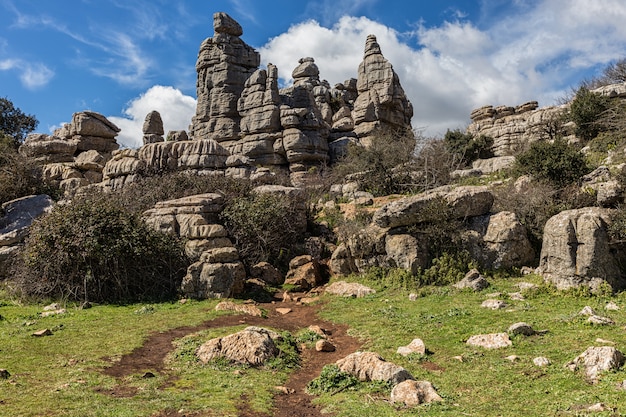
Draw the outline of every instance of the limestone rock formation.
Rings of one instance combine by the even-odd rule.
[[[143,143],[144,145],[152,143],[163,142],[164,140],[163,135],[164,133],[163,124],[160,113],[157,111],[153,111],[148,113],[146,117],[142,128],[143,136]]]
[[[363,60],[358,69],[357,87],[358,95],[355,101],[352,115],[355,125],[355,132],[366,145],[369,138],[377,129],[388,128],[394,130],[407,128],[413,115],[413,108],[400,84],[399,79],[392,66],[384,57],[374,35],[368,35],[366,42]]]
[[[608,232],[608,226],[610,222],[610,210],[596,207],[589,207],[580,209],[564,211],[549,219],[544,228],[544,235],[539,266],[537,272],[543,276],[546,281],[555,284],[560,290],[582,285],[586,285],[593,289],[597,289],[602,282],[606,282],[615,289],[624,288],[624,277],[619,266],[621,262],[619,257],[623,251],[613,251],[609,241]]]
[[[245,82],[257,69],[260,63],[260,55],[255,50],[240,39],[243,31],[240,25],[224,12],[215,13],[213,22],[214,36],[203,41],[200,48],[196,65],[198,76],[196,89],[197,93],[197,102],[196,113],[192,120],[191,135],[194,139],[213,139],[219,142],[239,139],[241,117],[238,112],[237,105],[243,91]]]

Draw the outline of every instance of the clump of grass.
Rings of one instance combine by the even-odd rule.
[[[318,378],[316,378],[307,384],[306,391],[312,394],[329,393],[334,394],[356,386],[359,382],[356,377],[348,373],[341,371],[337,365],[333,364],[324,366]]]

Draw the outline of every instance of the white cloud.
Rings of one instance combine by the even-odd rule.
[[[300,57],[313,56],[323,77],[333,84],[357,75],[357,68],[362,59],[363,47],[368,34],[376,34],[384,56],[392,63],[415,110],[412,123],[415,128],[426,128],[426,135],[442,135],[447,129],[462,128],[468,123],[471,110],[482,105],[516,105],[531,100],[538,100],[542,106],[551,105],[581,79],[581,74],[616,59],[626,56],[626,3],[620,0],[543,0],[538,2],[517,2],[511,6],[509,15],[491,15],[486,8],[480,28],[471,23],[462,21],[446,22],[437,27],[420,26],[414,34],[401,34],[390,28],[367,18],[343,17],[331,28],[324,27],[315,21],[307,21],[293,26],[286,32],[272,39],[259,50],[264,63],[270,62],[278,66],[281,80],[287,84]],[[414,48],[405,43],[406,35],[413,35],[419,46]]]
[[[187,130],[195,113],[196,105],[196,100],[192,97],[184,95],[180,90],[167,86],[155,85],[139,96],[131,100],[123,111],[125,117],[108,116],[108,118],[122,130],[116,139],[121,146],[136,148],[142,146],[142,128],[146,115],[154,109],[159,112],[163,121],[165,134],[171,130]]]
[[[33,63],[18,59],[5,59],[0,61],[0,71],[14,70],[19,72],[19,77],[23,86],[31,90],[35,90],[46,85],[54,77],[55,73],[42,63]]]

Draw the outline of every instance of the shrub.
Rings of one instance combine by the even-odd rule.
[[[532,143],[528,150],[517,156],[514,170],[521,175],[529,175],[538,180],[543,181],[547,181],[558,187],[562,187],[576,182],[584,175],[590,172],[590,170],[583,155],[564,141],[558,139],[552,142],[540,141]]]
[[[307,385],[306,389],[310,394],[333,393],[337,393],[346,389],[356,386],[359,382],[356,377],[348,373],[341,371],[338,366],[334,364],[330,364],[323,367],[319,377],[310,381]]]
[[[493,139],[484,135],[476,137],[468,133],[463,132],[459,129],[448,130],[444,137],[444,144],[449,152],[458,156],[466,166],[470,165],[473,161],[480,158],[484,159],[493,157],[494,155],[490,148],[493,144]]]
[[[56,206],[51,213],[35,221],[32,226],[23,253],[23,262],[18,269],[17,288],[24,296],[45,297],[102,302],[122,302],[170,299],[174,297],[188,265],[181,242],[170,236],[149,228],[137,215],[128,212],[117,206],[105,195],[95,194],[88,197],[80,197],[70,203]]]
[[[0,135],[0,204],[12,200],[22,197],[35,194],[47,194],[56,199],[62,194],[59,189],[44,183],[41,174],[41,167],[36,164],[32,159],[20,155],[15,148],[12,138]]]
[[[478,268],[477,262],[471,258],[468,252],[464,251],[457,251],[451,254],[445,253],[438,257],[433,259],[431,267],[426,269],[418,275],[418,286],[429,285],[446,285],[460,281],[471,269]]]
[[[568,119],[572,121],[576,124],[576,128],[575,132],[578,137],[586,141],[590,140],[597,136],[603,129],[602,124],[600,120],[602,116],[610,107],[610,98],[592,92],[586,87],[582,86],[578,90],[570,105],[568,115]]]
[[[275,266],[284,268],[290,259],[299,252],[297,245],[303,241],[302,231],[298,225],[301,221],[302,212],[291,198],[282,194],[264,193],[259,194],[253,193],[246,196],[233,198],[227,205],[221,215],[225,225],[234,241],[242,260],[248,267],[262,261],[269,262]]]
[[[349,146],[347,154],[342,160],[336,163],[333,170],[336,182],[340,182],[347,176],[353,173],[361,188],[377,196],[404,192],[412,188],[411,172],[405,167],[413,158],[416,145],[416,140],[413,133],[396,134],[395,132],[386,131],[376,134],[367,146],[353,144]]]

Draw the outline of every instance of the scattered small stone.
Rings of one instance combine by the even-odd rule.
[[[596,313],[593,308],[592,308],[589,306],[585,306],[579,313],[579,315],[591,316],[596,315]]]
[[[305,304],[306,305],[314,303],[320,301],[320,297],[304,297],[299,300],[300,305],[301,304]]]
[[[321,339],[316,342],[315,349],[318,352],[333,352],[337,349],[336,348],[332,343],[325,339]]]
[[[319,335],[320,336],[325,338],[326,336],[330,334],[330,332],[325,329],[324,329],[317,325],[310,325],[307,329]]]
[[[284,302],[289,302],[294,301],[289,293],[290,292],[285,291],[284,293],[283,291],[282,300]]]
[[[481,307],[490,309],[494,310],[503,309],[507,307],[506,303],[500,300],[492,299],[486,299],[481,305]]]
[[[10,373],[5,369],[0,369],[0,379],[8,379],[10,377]]]
[[[403,403],[409,407],[437,401],[443,401],[442,397],[438,394],[432,384],[428,381],[405,380],[394,387],[391,393],[391,401],[394,403]]]
[[[520,269],[520,273],[523,275],[529,275],[535,273],[535,268],[533,268],[526,266],[524,266]],[[536,284],[524,283],[525,284],[535,285]]]
[[[452,359],[454,359],[460,362],[464,362],[463,356],[457,355],[459,356],[453,356]]]
[[[611,301],[604,306],[605,310],[613,311],[617,311],[621,309],[620,308],[615,302]]]
[[[155,378],[155,374],[151,372],[147,372],[143,374],[142,378],[146,379],[149,378]]]
[[[234,371],[233,370],[233,375],[240,376],[244,374],[242,370],[238,369]]]
[[[596,338],[595,341],[597,343],[607,345],[615,345],[615,342],[600,338]]]
[[[609,318],[596,315],[591,315],[587,320],[587,322],[596,325],[612,325],[616,323],[613,320]]]
[[[411,341],[408,345],[399,347],[398,348],[396,353],[403,356],[407,356],[411,354],[417,354],[424,355],[426,352],[425,344],[421,339],[417,338]]]
[[[179,300],[179,304],[183,305],[188,303],[189,300],[187,298],[183,298]]]
[[[502,296],[502,293],[500,292],[496,292],[492,293],[486,294],[486,297],[489,298],[497,298]]]
[[[587,407],[586,411],[593,412],[602,412],[607,410],[607,407],[602,403],[597,403]]]
[[[218,311],[233,311],[250,315],[256,317],[262,317],[263,313],[261,309],[255,305],[245,304],[240,304],[230,301],[222,301],[216,305],[215,310]]]
[[[536,289],[539,287],[536,284],[527,282],[521,282],[516,285],[521,291],[532,290]]]
[[[54,310],[50,310],[42,312],[40,315],[42,318],[45,317],[49,317],[51,316],[64,314],[67,312],[66,309],[60,308],[62,309]]]
[[[412,293],[408,295],[410,296],[408,297],[410,301],[416,301],[418,299],[418,295],[416,293]]]
[[[468,288],[472,290],[477,292],[482,290],[486,288],[490,285],[488,281],[481,275],[477,269],[472,269],[466,274],[462,280],[452,285],[458,289],[463,289]]]
[[[275,386],[274,389],[279,392],[283,394],[288,395],[295,393],[295,391],[294,389],[283,386]]]
[[[623,381],[619,383],[616,385],[616,389],[621,390],[622,390],[626,391],[626,380],[623,380]]]
[[[508,295],[511,300],[518,301],[524,301],[525,299],[525,297],[519,292],[514,292],[512,293],[508,293]]]
[[[58,303],[53,303],[49,305],[48,305],[43,308],[44,311],[51,311],[58,310],[62,308]]]
[[[293,311],[292,310],[291,308],[276,308],[276,312],[277,312],[282,315],[285,315]]]
[[[531,336],[537,333],[535,331],[532,327],[533,326],[523,322],[519,322],[512,325],[508,328],[508,332],[513,335],[520,335]]]
[[[467,345],[482,347],[486,349],[497,349],[511,346],[512,344],[507,333],[494,333],[492,334],[484,334],[471,336],[466,342]]]
[[[548,358],[544,357],[537,357],[533,359],[533,363],[537,366],[539,367],[543,367],[547,366],[551,364],[551,362]]]
[[[375,290],[364,285],[357,283],[350,283],[343,281],[339,281],[331,284],[326,287],[326,292],[328,293],[345,297],[361,298],[376,292]]]
[[[510,355],[506,357],[505,358],[505,359],[510,361],[511,362],[516,362],[520,360],[519,356],[515,355]]]
[[[53,335],[52,331],[49,329],[41,329],[43,330],[39,330],[33,333],[32,336],[38,337],[49,336]]]

